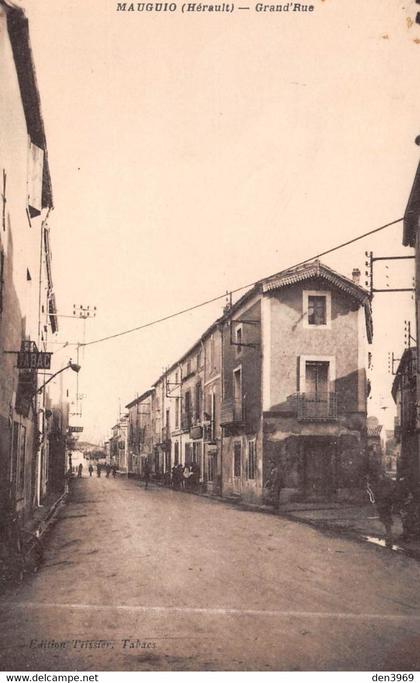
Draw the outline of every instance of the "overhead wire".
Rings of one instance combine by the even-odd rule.
[[[274,276],[298,267],[321,257],[339,250],[365,238],[403,221],[405,217],[401,217],[371,230],[324,251],[305,259],[283,270],[263,278],[241,286],[234,289],[178,311],[126,330],[80,344],[80,346],[89,346],[130,334],[139,331],[193,311],[222,299],[226,297],[226,294],[234,294],[250,288],[262,281]]]

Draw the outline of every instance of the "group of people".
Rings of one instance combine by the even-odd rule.
[[[102,471],[104,469],[106,473],[106,478],[109,478],[111,472],[114,479],[116,476],[117,470],[117,466],[114,464],[107,463],[104,465],[98,462],[96,465],[96,469],[97,477],[101,477]],[[77,474],[78,478],[82,478],[83,468],[83,463],[79,463],[77,470]],[[95,468],[90,461],[88,468],[89,476],[92,477]]]
[[[186,465],[179,464],[173,466],[171,474],[171,484],[173,488],[178,489],[196,490],[199,486],[200,480],[200,468],[197,462],[192,462],[191,465],[184,464]]]
[[[173,466],[171,471],[165,473],[163,482],[166,485],[175,489],[196,490],[199,488],[200,478],[200,467],[198,463],[194,462],[189,465],[178,464]],[[151,469],[150,464],[146,461],[143,467],[143,479],[145,483],[146,490],[150,481],[151,473]]]

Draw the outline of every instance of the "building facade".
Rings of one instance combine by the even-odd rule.
[[[50,448],[53,440],[48,438],[48,433],[55,433],[56,422],[51,432],[49,421],[54,420],[54,412],[48,409],[48,391],[37,393],[37,389],[47,380],[48,374],[38,366],[17,370],[17,351],[46,351],[48,336],[58,330],[51,267],[50,234],[47,219],[53,204],[46,140],[29,37],[28,23],[23,11],[5,0],[0,0],[0,80],[2,84],[2,95],[0,99],[0,215],[0,500],[3,505],[12,506],[23,520],[27,519],[35,506],[40,505],[47,494],[50,474],[55,469],[50,460]]]
[[[278,464],[284,479],[282,500],[353,498],[360,492],[367,472],[366,412],[367,390],[366,372],[368,345],[373,336],[369,294],[357,282],[344,277],[316,261],[260,281],[236,303],[226,307],[223,314],[182,357],[161,376],[150,391],[152,470],[157,478],[168,479],[174,464],[199,465],[199,490],[260,502],[265,499],[271,468]],[[133,423],[138,402],[128,404]]]
[[[148,461],[151,465],[153,452],[153,444],[151,424],[151,410],[153,390],[150,389],[135,399],[126,406],[128,410],[127,440],[128,458],[128,474],[136,476],[142,476],[145,462]]]
[[[279,465],[284,479],[282,500],[353,497],[360,490],[366,471],[366,414],[367,384],[366,380],[367,346],[372,337],[369,294],[357,284],[316,261],[281,273],[260,283],[235,306],[224,324],[223,395],[222,411],[224,479],[223,488],[248,499],[263,500],[272,465]]]
[[[417,482],[419,478],[418,461],[418,437],[416,427],[417,380],[417,347],[412,347],[405,350],[400,360],[392,386],[392,395],[396,404],[397,412],[395,420],[395,438],[400,447],[400,451],[398,467],[398,474],[407,478],[411,481]]]

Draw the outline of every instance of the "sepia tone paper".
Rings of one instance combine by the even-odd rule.
[[[377,257],[414,255],[403,243],[403,218],[418,162],[418,91],[416,79],[420,40],[416,3],[315,0],[311,3],[119,3],[112,0],[18,1],[27,16],[47,146],[54,206],[48,217],[58,331],[47,338],[55,372],[70,360],[81,365],[80,373],[65,373],[51,385],[69,398],[70,425],[84,428],[79,440],[89,449],[103,450],[131,403],[144,394],[200,340],[229,305],[234,305],[258,282],[318,257],[326,268],[351,281],[354,269],[361,272],[360,287],[366,286],[366,251]],[[44,560],[37,573],[2,594],[2,670],[171,671],[314,671],[417,670],[419,659],[418,553],[416,544],[388,546],[380,516],[365,491],[364,501],[285,499],[291,483],[283,482],[279,513],[265,497],[271,459],[256,465],[261,486],[256,495],[234,490],[234,429],[230,447],[232,466],[216,461],[226,489],[207,488],[204,497],[163,487],[153,476],[147,492],[140,464],[132,478],[123,466],[115,479],[88,475],[88,462],[74,446],[73,465],[84,464],[82,481],[70,481],[70,494],[44,538]],[[391,391],[397,365],[407,343],[403,335],[410,321],[416,346],[413,292],[377,292],[372,300],[373,340],[369,346],[363,298],[341,315],[357,322],[342,329],[336,347],[353,354],[352,339],[363,334],[367,354],[358,356],[354,372],[367,371],[371,388],[368,399],[359,387],[358,400],[385,431],[393,432],[397,410]],[[304,359],[284,369],[272,327],[271,338],[273,377],[267,369],[261,394],[261,419],[275,420],[276,401],[267,397],[267,381],[280,381],[288,373],[309,386],[309,363],[331,363],[332,353],[321,346],[297,353],[297,336],[278,334],[285,353]],[[413,260],[375,263],[375,285],[379,289],[411,289]],[[392,223],[389,227],[352,243],[355,238]],[[320,295],[311,278],[307,297]],[[155,420],[165,420],[163,398]],[[393,533],[402,533],[398,513]],[[363,429],[353,422],[346,435]],[[142,415],[155,409],[147,403]]]

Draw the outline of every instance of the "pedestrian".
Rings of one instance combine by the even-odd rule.
[[[148,489],[148,485],[150,480],[150,475],[151,471],[150,466],[148,461],[146,460],[145,464],[144,462],[144,467],[143,471],[145,484],[145,489]]]
[[[385,529],[385,543],[387,547],[392,547],[393,542],[392,533],[393,518],[392,517],[392,511],[395,498],[395,487],[394,482],[381,471],[368,475],[368,491],[372,502],[374,502],[379,518]]]
[[[101,463],[97,463],[96,469],[97,471],[97,477],[101,477]]]
[[[81,478],[82,476],[83,465],[81,462],[78,467],[78,477]]]
[[[107,462],[105,467],[106,471],[106,478],[110,478],[109,477],[111,470],[111,465],[108,463]]]
[[[198,463],[197,462],[193,462],[191,466],[191,474],[190,478],[191,486],[194,490],[197,490],[199,486],[200,474],[200,467]]]
[[[184,487],[187,491],[188,490],[190,486],[190,479],[191,473],[190,468],[186,463],[183,470],[183,477]]]
[[[413,485],[411,480],[406,476],[400,476],[396,482],[395,493],[395,509],[400,515],[403,529],[402,540],[419,539],[420,531],[420,511],[418,491]]]
[[[114,479],[116,477],[117,467],[115,463],[113,463],[111,468],[112,470],[112,475]]]
[[[93,467],[91,463],[90,463],[88,468],[89,472],[89,476],[92,477],[94,467],[93,469]]]
[[[279,465],[273,462],[268,481],[267,481],[265,486],[269,489],[269,494],[272,504],[278,512],[280,504],[280,499],[281,491],[284,486],[284,479]]]

